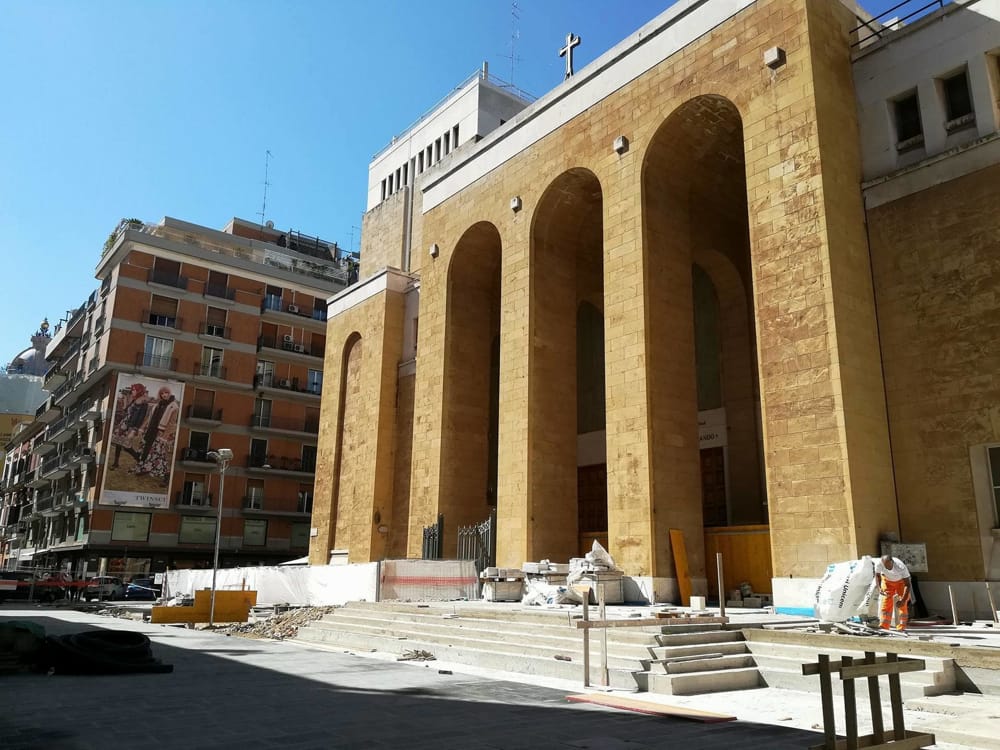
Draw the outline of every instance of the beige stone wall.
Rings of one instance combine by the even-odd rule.
[[[383,559],[389,535],[378,532],[378,526],[392,527],[394,462],[396,442],[396,391],[397,367],[401,353],[404,299],[402,294],[386,291],[371,297],[328,321],[327,348],[312,522],[319,534],[310,541],[310,563],[327,563],[330,549],[348,549],[351,562]]]
[[[1000,214],[997,210],[997,187],[1000,183],[1000,166],[994,166],[878,207],[869,212],[870,233],[902,538],[906,542],[926,542],[930,580],[982,580],[985,573],[979,538],[984,531],[977,516],[970,466],[970,446],[1000,441],[1000,317],[997,293],[1000,288]]]
[[[360,259],[359,278],[366,279],[387,267],[403,269],[404,259],[403,255],[406,224],[407,202],[410,189],[405,189],[396,193],[369,211],[365,213],[362,219],[362,230],[360,248]]]
[[[684,529],[692,576],[704,578],[690,301],[693,258],[725,236],[697,218],[699,201],[725,207],[722,226],[737,227],[740,210],[749,216],[741,249],[726,248],[745,288],[752,279],[775,575],[817,576],[828,562],[870,551],[878,532],[895,528],[884,404],[858,184],[859,162],[846,30],[851,14],[828,0],[761,0],[430,211],[414,233],[414,257],[421,272],[419,354],[414,393],[407,552],[419,555],[421,529],[456,498],[442,496],[442,488],[463,486],[467,466],[445,459],[448,429],[444,399],[460,368],[447,358],[448,330],[463,314],[449,306],[448,277],[453,255],[468,228],[489,221],[500,236],[500,431],[498,507],[498,565],[516,565],[554,547],[551,523],[575,524],[575,488],[549,469],[565,464],[565,426],[549,415],[575,383],[562,339],[565,311],[552,313],[568,288],[581,286],[574,269],[552,268],[539,261],[546,231],[535,224],[560,214],[540,207],[545,191],[569,171],[594,175],[603,244],[609,524],[610,551],[629,574],[673,577],[669,528]],[[394,265],[399,221],[377,221],[373,211],[366,220],[362,276],[380,265]],[[730,127],[736,110],[741,130],[719,136],[742,145],[746,166],[716,176],[699,170],[718,125]],[[763,65],[762,52],[773,45],[785,49],[788,63],[774,73]],[[661,132],[673,113],[696,97],[723,97],[729,110],[706,98]],[[743,389],[740,429],[748,433],[752,393]],[[549,234],[580,233],[580,227],[563,216]],[[623,156],[611,150],[616,136],[626,135],[632,145]],[[568,184],[567,200],[579,200],[589,186]],[[509,211],[512,196],[521,196],[523,210]],[[425,256],[431,242],[441,247],[436,260]],[[671,190],[677,201],[658,200],[660,190]],[[388,201],[380,209],[388,218],[395,205]],[[733,352],[755,348],[736,341]]]

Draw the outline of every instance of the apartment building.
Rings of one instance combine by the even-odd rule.
[[[272,563],[306,554],[309,538],[326,328],[326,299],[347,287],[357,261],[332,242],[235,218],[221,231],[167,217],[155,225],[125,220],[109,236],[95,271],[100,287],[56,325],[45,351],[44,387],[51,394],[7,446],[10,455],[0,485],[0,552],[6,566],[58,567],[80,576],[104,572],[131,575],[174,568],[212,566],[217,518],[221,518],[220,547],[222,565]],[[222,480],[212,450],[230,448],[235,455]]]

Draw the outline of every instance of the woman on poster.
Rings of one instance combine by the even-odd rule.
[[[113,429],[110,441],[114,448],[114,453],[112,469],[118,468],[121,453],[123,449],[138,460],[142,446],[141,434],[140,429],[147,415],[149,398],[146,387],[140,383],[133,383],[130,388],[121,389],[116,406],[117,421]]]
[[[139,475],[147,474],[160,479],[165,486],[169,478],[180,405],[168,386],[164,386],[159,389],[157,398],[149,408],[144,422],[140,429],[143,439],[143,448],[137,464],[130,472]]]

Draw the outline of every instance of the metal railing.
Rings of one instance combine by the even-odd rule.
[[[236,290],[227,286],[207,284],[205,288],[203,296],[208,296],[233,301],[236,295]]]
[[[495,565],[496,555],[496,511],[494,508],[488,518],[480,523],[467,526],[459,527],[457,531],[458,559],[470,559],[475,561],[477,572],[481,572],[488,567]]]
[[[944,7],[952,0],[903,0],[903,1],[872,18],[866,19],[856,15],[859,25],[851,30],[852,35],[857,34],[858,38],[851,44],[852,48],[872,42],[873,38],[882,39],[884,34],[890,33],[912,20]],[[905,15],[898,16],[892,15],[900,10],[904,10]]]
[[[211,451],[189,447],[181,449],[180,459],[183,461],[198,462],[211,464],[215,464],[215,460],[207,455]]]
[[[138,366],[166,370],[175,371],[177,366],[177,358],[167,355],[156,355],[143,353],[136,356],[136,365]]]
[[[247,454],[247,468],[269,470],[292,471],[306,473],[315,473],[315,459],[308,459],[304,460],[300,458],[276,456],[272,454],[267,455]]]
[[[221,422],[223,413],[222,409],[213,409],[215,407],[192,404],[187,407],[186,414],[186,418],[191,419],[195,419],[207,421],[216,421]]]
[[[175,496],[175,505],[181,506],[200,507],[211,507],[213,497],[211,493],[197,494],[189,491],[183,490],[177,492]]]
[[[227,369],[221,364],[212,363],[210,364],[196,364],[193,369],[193,374],[196,376],[210,377],[220,379],[226,379],[227,375]]]
[[[444,519],[443,514],[439,514],[436,523],[423,528],[422,551],[422,559],[441,559],[442,555],[443,539]]]
[[[251,417],[250,424],[251,428],[273,429],[314,434],[318,433],[319,425],[317,420],[276,417],[269,415],[256,414]]]
[[[243,509],[250,510],[263,510],[264,504],[264,498],[259,496],[243,496]]]
[[[143,310],[140,320],[144,324],[177,330],[181,330],[183,326],[183,320],[175,315],[158,313],[150,310]]]
[[[231,339],[231,329],[225,326],[214,324],[206,323],[201,324],[199,328],[199,334],[211,336],[218,338],[227,339]]]
[[[188,278],[175,273],[159,270],[154,268],[149,271],[147,278],[147,283],[154,283],[186,290],[188,287]]]

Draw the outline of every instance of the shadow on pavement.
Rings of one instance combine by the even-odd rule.
[[[564,691],[461,674],[439,674],[435,661],[416,664],[377,660],[285,643],[242,641],[217,634],[111,620],[105,629],[134,629],[151,636],[154,656],[175,667],[173,673],[112,676],[9,675],[0,677],[0,745],[6,750],[104,750],[153,748],[169,750],[391,748],[439,750],[486,748],[567,748],[601,750],[671,748],[698,750],[745,748],[802,748],[822,741],[819,733],[742,721],[708,724],[610,710],[566,701]],[[29,619],[55,634],[95,628],[93,622],[77,623],[46,616],[6,617],[0,610],[0,620]]]

